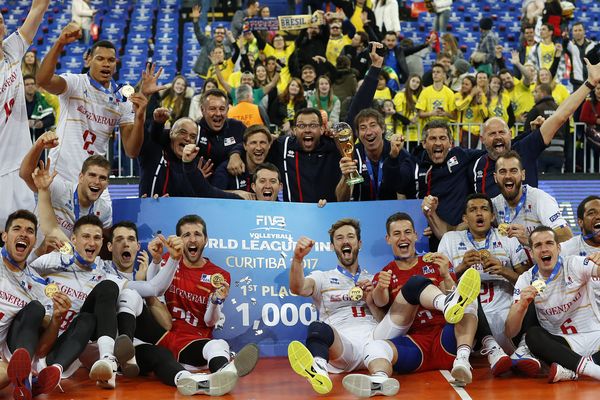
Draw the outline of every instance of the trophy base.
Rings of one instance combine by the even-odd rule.
[[[360,176],[350,178],[346,180],[346,182],[348,186],[352,186],[356,184],[359,184],[364,182],[364,178],[363,177],[359,175]]]

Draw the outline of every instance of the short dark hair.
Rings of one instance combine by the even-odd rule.
[[[386,31],[384,35],[384,37],[387,36],[392,35],[396,37],[396,33],[395,32],[390,30],[391,31]]]
[[[358,240],[361,240],[361,233],[360,224],[358,220],[351,218],[344,218],[335,222],[328,231],[330,238],[331,243],[333,244],[333,237],[335,232],[340,228],[344,226],[351,226],[355,229]]]
[[[415,229],[414,222],[411,216],[408,214],[404,212],[396,212],[388,217],[386,221],[386,232],[389,236],[390,231],[390,227],[393,222],[400,221],[409,221],[414,231]]]
[[[433,73],[433,69],[436,68],[441,68],[444,72],[446,71],[445,66],[440,63],[437,63],[437,62],[433,64],[431,70]]]
[[[507,73],[511,75],[511,76],[513,75],[510,70],[509,70],[505,68],[504,68],[499,71],[498,76],[500,76]]]
[[[551,232],[553,235],[554,239],[558,244],[558,237],[556,233],[553,229],[549,227],[544,225],[539,225],[541,226],[538,226],[530,233],[528,241],[529,245],[531,248],[533,244],[532,239],[533,234],[543,232]]]
[[[97,215],[85,215],[81,217],[75,222],[73,229],[73,233],[76,234],[81,227],[85,225],[91,225],[96,226],[103,230],[104,227],[102,222]]]
[[[422,140],[425,141],[430,131],[428,130],[441,128],[446,130],[448,136],[450,141],[452,141],[452,133],[449,125],[447,121],[443,120],[431,120],[424,126],[423,131],[424,135]]]
[[[518,160],[520,169],[523,169],[523,166],[520,155],[516,151],[512,149],[497,157],[495,169],[496,171],[498,167],[498,161],[501,159],[509,159],[513,158]]]
[[[219,89],[211,89],[202,93],[200,101],[201,105],[206,101],[209,96],[214,96],[223,98],[227,102],[228,102],[228,98],[226,93],[223,91]]]
[[[110,230],[110,240],[112,243],[112,241],[114,237],[114,233],[117,228],[124,228],[129,229],[134,231],[135,233],[136,241],[138,238],[138,230],[137,226],[134,222],[126,220],[125,221],[121,221],[113,225]]]
[[[247,0],[246,8],[250,8],[249,7],[254,5],[259,2],[257,1],[259,0]]]
[[[90,167],[94,166],[98,166],[105,169],[110,173],[111,169],[111,163],[107,159],[100,155],[97,154],[89,156],[82,165],[81,173],[84,174]]]
[[[176,235],[179,236],[181,235],[181,227],[186,224],[201,224],[204,236],[207,237],[207,232],[206,223],[203,218],[197,215],[193,214],[188,214],[190,215],[185,215],[184,217],[180,218],[176,225]]]
[[[116,54],[116,49],[115,45],[111,42],[107,40],[100,40],[92,45],[92,46],[89,53],[91,57],[92,56],[97,48],[106,48],[114,50]]]
[[[314,114],[318,117],[318,121],[321,126],[323,123],[323,121],[321,113],[317,108],[309,107],[305,108],[303,108],[297,111],[295,115],[293,121],[295,126],[297,120],[300,115],[305,115]]]
[[[255,134],[260,133],[264,133],[267,137],[269,144],[271,144],[273,139],[271,134],[269,130],[265,125],[255,124],[246,128],[243,135],[243,143],[246,144],[248,139]]]
[[[524,32],[526,31],[524,30],[530,29],[534,29],[535,31],[535,26],[531,24],[524,24],[521,31]]]
[[[589,195],[581,201],[577,208],[577,218],[579,219],[583,219],[585,210],[585,206],[586,206],[588,202],[590,202],[594,200],[600,200],[600,196],[594,195]]]
[[[17,219],[23,219],[32,222],[34,225],[34,231],[37,235],[37,230],[38,222],[37,217],[31,212],[27,210],[23,209],[19,209],[9,215],[6,221],[4,229],[5,232],[8,232],[13,222]]]
[[[366,119],[371,118],[375,119],[380,127],[385,131],[386,128],[385,119],[382,113],[377,110],[373,108],[365,108],[360,111],[354,118],[354,127],[356,131],[358,131],[358,127],[361,122]]]
[[[360,36],[361,39],[361,43],[366,46],[368,44],[369,38],[366,32],[363,31],[359,31],[354,34]]]
[[[34,80],[35,83],[36,81],[35,75],[31,74],[25,74],[22,79],[24,80],[22,81],[29,80]]]
[[[278,167],[273,164],[269,162],[264,162],[255,167],[255,171],[253,175],[252,176],[252,183],[256,183],[258,172],[261,170],[268,170],[274,172],[276,172],[278,177],[279,181],[281,181],[281,175],[279,170]]]
[[[578,21],[574,23],[573,23],[571,27],[572,28],[574,28],[576,26],[582,26],[584,29],[585,31],[585,26],[583,22],[579,21]]]
[[[554,35],[554,27],[551,23],[545,22],[547,23],[542,23],[542,26],[546,26]]]
[[[464,207],[463,214],[466,214],[469,201],[477,199],[483,199],[487,201],[489,207],[491,212],[494,213],[493,203],[488,195],[483,193],[473,193],[469,195],[468,195],[465,202]]]

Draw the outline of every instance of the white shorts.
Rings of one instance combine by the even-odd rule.
[[[339,330],[334,328],[338,334],[342,343],[343,351],[340,357],[334,360],[329,359],[328,368],[329,372],[334,373],[351,372],[360,369],[365,369],[364,358],[364,348],[367,343],[373,339],[372,333],[375,326],[368,326]]]
[[[484,312],[494,338],[507,354],[512,354],[516,348],[513,343],[505,334],[505,323],[509,310],[508,308],[504,310],[496,310],[493,312]]]
[[[594,354],[600,350],[600,332],[585,332],[587,333],[565,334],[559,334],[558,336],[565,338],[569,345],[572,350],[578,354],[584,357],[590,356]]]
[[[4,228],[9,215],[19,209],[25,209],[34,212],[35,206],[34,194],[19,176],[19,171],[16,170],[7,174],[0,176],[0,186],[3,195],[0,204],[0,231],[4,231]]]

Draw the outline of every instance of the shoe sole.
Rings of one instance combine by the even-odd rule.
[[[392,378],[388,378],[380,383],[374,384],[372,381],[370,376],[361,374],[351,374],[344,377],[342,383],[345,389],[351,393],[359,397],[371,397],[376,395],[393,396],[398,393],[400,386],[398,381]]]
[[[508,355],[504,356],[499,359],[491,370],[492,371],[492,375],[496,377],[501,375],[507,372],[511,369],[512,365],[512,360]]]
[[[22,383],[27,379],[28,379],[31,372],[31,359],[28,352],[25,349],[19,348],[13,354],[8,364],[7,371],[8,379],[14,387],[13,392],[13,399],[18,400],[31,400],[32,396],[31,390]]]
[[[32,389],[34,397],[41,394],[46,394],[51,392],[59,385],[61,378],[61,373],[60,369],[54,366],[50,366],[45,368],[41,370],[37,377],[37,382],[33,385]]]
[[[513,368],[528,377],[535,377],[540,371],[541,367],[539,363],[534,360],[528,359],[521,359],[519,360],[511,360],[515,362],[514,363]]]
[[[132,359],[135,355],[135,348],[133,344],[131,339],[126,335],[119,335],[115,340],[114,351],[114,355],[116,358],[118,363],[124,365],[128,360]]]
[[[549,370],[547,382],[551,384],[558,382],[559,381],[555,381],[554,379],[557,373],[557,365],[556,363],[552,363]]]
[[[236,355],[233,361],[235,367],[237,372],[237,377],[242,377],[248,375],[255,367],[259,359],[259,349],[257,345],[253,344],[248,344],[241,349]]]
[[[457,303],[447,308],[444,312],[444,316],[446,321],[451,324],[455,324],[461,321],[463,317],[465,307],[467,306],[477,299],[480,292],[480,276],[479,272],[472,268],[468,268],[459,281],[458,285],[456,290],[459,296],[459,299]]]
[[[317,373],[312,366],[314,359],[309,350],[301,343],[297,341],[292,341],[288,346],[288,359],[293,370],[299,375],[307,379],[315,391],[320,394],[328,394],[332,389],[332,383],[329,377],[325,375]]]
[[[456,380],[452,384],[456,386],[463,387],[472,382],[472,375],[469,369],[463,366],[459,366],[453,368],[451,372],[452,377]]]
[[[102,363],[93,365],[91,371],[90,369],[89,378],[94,381],[108,381],[112,378],[113,372],[112,368],[109,362],[105,362],[107,363]]]
[[[208,377],[208,387],[202,386],[197,381],[190,377],[185,377],[178,380],[177,387],[179,393],[186,396],[191,396],[197,394],[204,394],[212,396],[221,396],[230,392],[236,385],[238,377],[236,373],[232,371],[219,371],[212,374]]]

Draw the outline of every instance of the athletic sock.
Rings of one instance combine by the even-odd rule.
[[[100,358],[103,358],[107,356],[113,356],[115,342],[114,338],[105,335],[98,338],[97,341]]]
[[[600,365],[595,364],[591,357],[583,357],[580,362],[577,369],[576,373],[581,375],[585,375],[593,378],[600,381]]]
[[[465,344],[458,346],[456,354],[456,358],[464,358],[468,360],[471,352],[471,347]]]
[[[435,309],[443,312],[444,310],[446,295],[442,294],[439,294],[439,295],[435,297],[433,301],[433,305]]]

